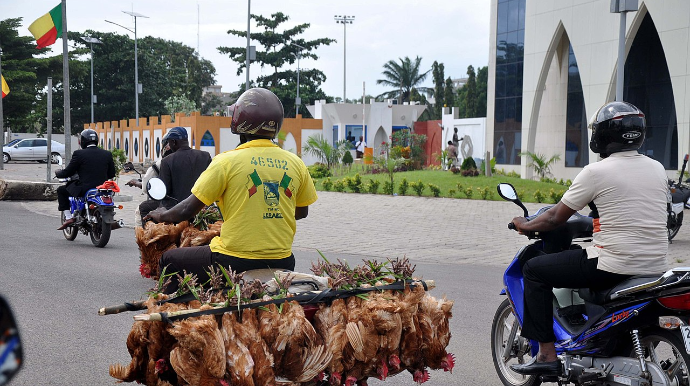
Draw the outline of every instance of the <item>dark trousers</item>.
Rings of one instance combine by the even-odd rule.
[[[70,208],[70,204],[69,200],[70,194],[69,194],[65,185],[62,185],[57,188],[58,210],[60,211],[69,210]]]
[[[597,269],[598,258],[588,259],[585,249],[565,251],[553,254],[542,255],[529,260],[523,265],[524,285],[524,300],[525,310],[521,336],[541,342],[555,342],[555,337],[553,330],[553,288],[581,288],[604,289],[612,287],[631,276],[602,271]]]
[[[281,259],[245,259],[227,255],[211,251],[210,246],[204,246],[177,248],[164,252],[160,260],[161,271],[164,267],[166,275],[177,272],[182,277],[184,271],[189,274],[195,274],[198,278],[197,283],[201,284],[206,282],[209,278],[207,272],[209,266],[213,266],[217,269],[219,264],[228,270],[229,266],[233,271],[240,272],[256,269],[263,269],[268,268],[294,270],[295,262],[294,255]],[[180,286],[176,275],[172,275],[170,284],[166,286],[163,292],[169,294],[176,292]]]

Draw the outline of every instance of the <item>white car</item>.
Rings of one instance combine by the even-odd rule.
[[[45,161],[47,157],[47,139],[43,138],[29,138],[27,139],[23,139],[11,145],[3,147],[3,162],[7,163],[8,161],[17,160]],[[57,164],[59,157],[65,158],[65,147],[62,143],[52,140],[51,151],[51,163]]]

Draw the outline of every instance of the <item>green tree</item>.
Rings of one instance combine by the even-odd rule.
[[[207,93],[202,96],[201,103],[201,115],[213,115],[217,112],[222,113],[225,109],[225,105],[219,96],[212,93]]]
[[[483,66],[478,69],[477,74],[477,100],[476,117],[486,117],[487,105],[487,99],[488,77],[488,66]]]
[[[187,98],[183,95],[178,95],[176,96],[171,96],[170,98],[166,99],[164,103],[166,111],[170,115],[174,118],[174,114],[181,112],[188,116],[191,112],[199,110],[198,109],[195,103]]]
[[[342,140],[336,143],[336,146],[332,146],[329,141],[319,134],[308,138],[303,150],[304,152],[316,156],[321,162],[327,166],[329,170],[334,166],[338,164],[342,159],[344,152],[348,152],[351,147],[351,143],[346,140]]]
[[[467,74],[468,76],[468,81],[457,93],[457,104],[459,108],[460,118],[486,117],[486,106],[488,74],[488,66],[480,67],[476,75],[473,66],[469,66]]]
[[[455,105],[455,96],[452,79],[448,77],[445,82],[444,93],[444,103],[449,107],[454,107]]]
[[[44,125],[45,107],[40,111],[41,101],[36,97],[41,89],[45,87],[48,76],[54,72],[63,72],[61,63],[38,57],[50,51],[50,48],[36,49],[34,38],[27,36],[20,36],[18,31],[23,18],[10,18],[0,21],[0,45],[3,51],[2,62],[2,73],[10,89],[10,93],[3,101],[3,123],[5,128],[9,128],[16,132],[32,130],[37,122]]]
[[[439,63],[435,60],[432,66],[432,73],[434,84],[434,90],[435,104],[433,110],[435,114],[433,118],[438,119],[442,116],[442,109],[446,103],[445,98],[444,69],[443,63]]]
[[[467,70],[468,80],[464,87],[466,88],[466,114],[468,118],[476,117],[477,109],[477,91],[476,76],[474,68],[471,64]]]
[[[386,99],[393,98],[397,98],[402,102],[409,102],[412,92],[415,91],[429,95],[434,91],[426,87],[419,86],[426,78],[430,70],[420,74],[420,66],[422,58],[416,57],[414,62],[408,57],[403,58],[399,58],[400,63],[391,60],[382,66],[386,69],[382,72],[384,79],[377,80],[377,83],[394,88],[377,96]]]
[[[529,166],[533,168],[534,172],[538,174],[542,179],[548,175],[550,175],[550,167],[556,162],[560,160],[560,155],[556,154],[547,160],[545,155],[537,153],[536,154],[528,151],[519,153],[520,157],[525,155],[529,158],[530,164]]]
[[[295,108],[294,101],[296,94],[296,86],[297,76],[296,71],[284,69],[284,66],[292,66],[297,60],[297,55],[301,55],[301,59],[308,58],[318,60],[318,56],[312,52],[322,45],[329,45],[336,40],[328,38],[308,40],[298,37],[310,27],[309,23],[299,24],[291,28],[283,29],[282,25],[288,21],[290,17],[280,12],[276,12],[268,18],[260,15],[250,15],[256,22],[258,28],[257,32],[250,33],[250,39],[258,43],[264,50],[257,49],[256,60],[263,67],[273,68],[273,72],[256,78],[250,85],[267,88],[273,91],[281,99],[287,116],[294,116]],[[304,69],[300,68],[300,96],[302,100],[307,101],[317,99],[329,99],[319,88],[326,79],[325,73],[317,69]],[[220,46],[218,51],[229,56],[237,65],[237,75],[243,74],[246,67],[246,47],[228,47]],[[229,30],[228,34],[246,38],[246,30]],[[304,102],[299,113],[306,113]],[[244,84],[239,87],[244,90]],[[298,45],[304,47],[302,50]]]

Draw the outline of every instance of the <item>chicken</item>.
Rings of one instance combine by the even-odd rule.
[[[148,331],[150,326],[149,322],[137,321],[133,325],[126,342],[129,353],[132,358],[130,365],[126,367],[120,364],[109,365],[109,375],[123,382],[131,382],[145,379],[148,362],[148,355],[146,345],[148,341]]]
[[[224,377],[226,369],[226,354],[223,336],[218,327],[215,317],[210,315],[187,319],[173,323],[172,327],[168,327],[168,332],[177,339],[178,344],[171,352],[171,363],[175,371],[187,382],[193,385],[214,385]],[[182,361],[193,357],[195,362],[182,363]],[[204,310],[212,307],[204,305],[199,309]],[[192,382],[198,378],[198,382]],[[175,359],[172,358],[175,352]]]
[[[234,313],[225,313],[222,318],[222,334],[226,353],[227,369],[233,386],[254,386],[253,375],[255,367],[254,361],[246,342],[240,338],[238,325],[240,324],[237,320]]]
[[[272,385],[275,381],[275,376],[273,368],[274,364],[273,357],[268,348],[264,340],[261,339],[258,327],[259,325],[257,317],[256,310],[252,309],[244,310],[241,317],[242,321],[235,326],[237,330],[237,335],[248,348],[250,354],[253,358],[255,366],[253,376],[254,384],[258,386],[263,385]]]
[[[320,304],[319,309],[314,316],[314,326],[316,331],[323,339],[325,344],[331,353],[332,359],[327,368],[330,375],[329,382],[333,385],[341,385],[343,369],[343,351],[348,342],[346,333],[347,313],[345,301],[342,299],[336,299],[328,306],[325,304]]]
[[[185,221],[176,225],[159,223],[160,224],[149,224],[145,229],[138,226],[135,230],[135,237],[141,253],[141,265],[140,270],[143,276],[149,275],[155,279],[159,277],[159,262],[160,258],[165,251],[174,248],[179,244],[180,236],[183,230],[188,227],[189,223]]]
[[[380,340],[373,324],[372,315],[369,309],[365,308],[368,301],[355,296],[347,298],[348,322],[346,326],[346,333],[350,344],[346,346],[343,354],[346,359],[344,361],[346,377],[344,381],[346,386],[352,386],[356,382],[365,378],[368,374],[377,375],[376,366],[380,363],[375,360],[379,346]],[[352,358],[348,358],[351,354]]]
[[[210,228],[208,230],[202,231],[192,226],[188,226],[182,233],[180,239],[180,247],[197,246],[204,245],[208,245],[212,239],[220,234],[220,227]]]
[[[296,301],[282,303],[280,312],[274,304],[265,311],[260,311],[260,318],[259,323],[261,336],[266,342],[274,358],[276,376],[284,377],[293,382],[305,382],[310,381],[319,375],[326,367],[331,360],[332,356],[313,327],[306,318],[302,308]]]
[[[449,325],[449,320],[452,316],[451,310],[453,305],[453,301],[448,301],[445,297],[439,300],[430,296],[425,296],[419,306],[418,318],[422,334],[423,346],[422,355],[427,366],[432,369],[441,369],[452,372],[455,362],[455,356],[446,352],[451,336]]]

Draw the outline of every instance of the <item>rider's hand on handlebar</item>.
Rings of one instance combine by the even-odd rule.
[[[140,181],[137,179],[132,179],[125,184],[128,186],[135,186],[141,188],[142,186],[141,181]]]
[[[157,223],[161,222],[161,215],[168,210],[165,208],[158,208],[148,213],[143,219],[145,221],[149,221],[149,220],[154,222]]]
[[[512,221],[511,223],[513,224],[515,228],[514,229],[519,232],[519,233],[524,235],[526,233],[521,229],[522,227],[522,225],[528,221],[525,217],[515,217]]]

